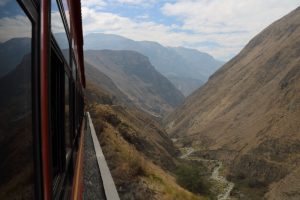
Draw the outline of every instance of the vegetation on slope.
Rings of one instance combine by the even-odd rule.
[[[245,191],[244,194],[250,195],[249,199],[260,199],[268,197],[272,199],[300,199],[300,194],[297,190],[300,186],[299,175],[292,181],[285,178],[299,169],[300,159],[299,133],[300,125],[300,37],[300,7],[271,25],[250,41],[248,45],[235,57],[214,74],[204,86],[187,98],[183,105],[167,118],[167,127],[172,137],[180,137],[184,139],[185,144],[194,145],[205,149],[203,155],[211,158],[226,161],[229,167],[229,178],[237,183],[236,186]],[[236,194],[239,198],[246,199],[242,194]],[[292,191],[288,185],[293,185]]]
[[[142,200],[146,199],[195,200],[206,199],[198,194],[194,194],[177,184],[176,179],[171,171],[175,170],[178,163],[176,159],[178,152],[169,139],[166,134],[160,127],[159,123],[152,119],[151,116],[135,108],[127,108],[117,105],[113,105],[113,101],[108,101],[109,95],[104,95],[106,92],[101,91],[89,82],[87,91],[90,104],[87,108],[92,116],[97,135],[110,168],[121,199],[131,199]]]
[[[178,183],[179,184],[190,191],[208,196],[213,197],[213,195],[210,191],[212,186],[211,184],[203,174],[204,169],[201,169],[198,164],[189,162],[191,163],[179,164],[175,172],[176,176],[176,179]]]

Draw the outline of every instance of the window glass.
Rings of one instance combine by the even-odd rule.
[[[33,151],[32,116],[31,79],[32,68],[31,59],[31,45],[32,25],[29,19],[16,1],[1,1],[0,6],[0,98],[0,190],[0,199],[34,199],[34,174],[33,170],[34,166]]]
[[[72,75],[75,82],[76,80],[76,74],[77,66],[75,61],[74,60],[73,58],[72,61]]]
[[[70,27],[70,16],[69,9],[70,11],[69,6],[69,0],[62,0],[63,5],[66,18],[68,25],[69,29]]]
[[[51,30],[53,35],[55,39],[58,44],[59,48],[61,49],[66,61],[68,64],[69,65],[70,52],[69,51],[69,41],[67,35],[62,18],[59,10],[58,5],[56,0],[52,0],[51,3]]]
[[[65,135],[66,153],[68,153],[71,149],[71,144],[70,127],[70,98],[69,79],[67,74],[65,74]]]
[[[64,95],[64,63],[60,59],[58,55],[54,49],[52,49],[51,54],[50,82],[50,112],[51,118],[50,129],[52,140],[52,167],[53,177],[56,177],[62,171],[65,160],[63,150],[63,142],[64,140],[63,135],[64,131],[63,127],[64,127],[63,121],[64,117],[64,101],[63,103]]]

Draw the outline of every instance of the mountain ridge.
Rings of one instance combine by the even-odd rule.
[[[166,77],[186,96],[203,84],[215,70],[223,64],[223,62],[215,60],[212,56],[194,49],[190,49],[181,47],[166,47],[156,42],[148,41],[135,41],[121,36],[109,34],[97,33],[85,35],[85,50],[99,50],[103,49],[120,50],[131,50],[136,51],[148,57],[150,61],[157,70]],[[180,87],[183,82],[190,87]],[[198,60],[192,58],[194,57],[200,58]],[[198,80],[195,85],[194,79]],[[192,79],[190,84],[188,79]],[[194,54],[189,55],[191,51]]]
[[[117,50],[89,50],[85,52],[85,61],[93,66],[110,78],[123,94],[125,94],[129,100],[133,102],[141,108],[155,115],[164,115],[182,102],[184,97],[179,90],[176,89],[171,82],[158,72],[155,69],[150,63],[148,58],[138,52],[123,50],[115,51]],[[94,77],[95,80],[98,77]]]

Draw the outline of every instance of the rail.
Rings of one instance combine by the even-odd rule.
[[[101,176],[102,182],[104,189],[105,195],[107,200],[120,200],[116,187],[109,169],[102,150],[96,134],[92,120],[90,116],[89,112],[87,112],[88,123],[93,142],[99,169]]]

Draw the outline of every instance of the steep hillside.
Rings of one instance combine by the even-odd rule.
[[[91,114],[99,140],[116,184],[121,199],[127,200],[161,199],[180,200],[184,199],[191,200],[197,200],[206,199],[198,195],[196,195],[184,189],[177,184],[172,172],[175,168],[178,162],[176,158],[179,152],[173,145],[167,134],[153,118],[152,116],[133,106],[129,108],[121,106],[112,99],[110,94],[92,82],[88,82],[86,92],[88,106],[87,107]]]
[[[111,99],[113,101],[110,103],[118,103],[124,105],[128,105],[126,106],[133,104],[133,102],[116,86],[112,80],[98,69],[90,64],[86,62],[85,63],[85,72],[87,79],[88,82],[93,82],[91,83],[89,88],[95,88],[93,89],[101,88],[98,93],[93,93],[92,90],[88,93],[85,94],[88,96],[89,101],[97,102],[101,101],[101,102],[105,103],[105,100],[101,98],[105,98],[108,103]],[[100,91],[100,96],[99,94]]]
[[[223,63],[214,59],[213,57],[205,53],[200,52],[196,50],[184,48],[179,48],[165,47],[158,43],[147,41],[140,41],[140,42],[128,39],[117,35],[113,35],[97,33],[98,34],[90,34],[85,37],[85,50],[99,50],[103,49],[120,50],[131,50],[136,51],[148,57],[150,61],[156,69],[170,80],[183,94],[187,95],[189,94],[207,81],[208,77],[220,67]]]
[[[179,90],[176,89],[169,80],[156,71],[149,61],[148,58],[136,52],[128,51],[97,50],[91,50],[89,51],[85,51],[85,61],[97,69],[110,78],[122,93],[126,95],[128,99],[143,109],[157,116],[161,116],[170,111],[176,106],[177,106],[183,101],[184,97]],[[88,72],[88,78],[95,80],[99,78]]]
[[[185,144],[190,144],[205,149],[199,154],[227,161],[230,167],[228,177],[238,183],[238,187],[252,188],[255,193],[247,191],[252,199],[260,199],[269,190],[267,197],[271,199],[300,199],[300,193],[296,192],[300,185],[299,176],[300,153],[300,39],[300,8],[297,9],[268,27],[253,39],[249,43],[239,54],[215,73],[204,86],[187,98],[184,104],[166,119],[168,130],[173,137],[181,137]],[[298,175],[293,178],[288,178],[294,175]]]

